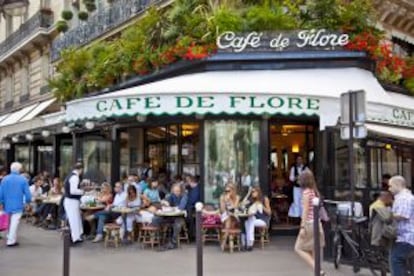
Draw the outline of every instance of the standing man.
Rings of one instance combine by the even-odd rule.
[[[80,188],[80,176],[83,171],[83,165],[80,163],[76,163],[73,170],[66,178],[64,184],[64,188],[65,192],[64,197],[64,207],[71,231],[72,243],[77,244],[83,242],[81,237],[83,233],[83,228],[80,207],[80,199],[84,192]]]
[[[295,164],[291,167],[289,178],[289,179],[293,184],[293,202],[290,207],[289,212],[289,217],[300,218],[302,214],[302,205],[301,201],[302,197],[302,190],[300,184],[298,180],[300,175],[307,167],[303,162],[303,159],[301,155],[297,155],[295,160]]]
[[[20,173],[22,169],[22,165],[17,162],[12,163],[10,168],[11,172],[10,174],[3,178],[2,183],[0,187],[0,204],[4,209],[6,213],[10,215],[10,223],[8,231],[7,240],[7,246],[10,247],[18,246],[17,238],[17,234],[18,226],[23,212],[24,206],[24,200],[27,205],[31,202],[31,194],[29,190],[28,182]]]
[[[389,182],[389,191],[394,194],[395,198],[392,210],[394,220],[397,222],[397,239],[391,250],[391,271],[393,276],[407,276],[407,258],[414,253],[414,197],[410,190],[407,189],[404,177],[400,176],[393,176]]]

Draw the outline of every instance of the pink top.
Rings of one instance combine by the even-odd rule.
[[[314,214],[313,213],[313,206],[312,202],[316,195],[314,190],[309,188],[307,188],[303,191],[303,195],[302,199],[304,200],[306,195],[307,199],[308,197],[308,202],[302,202],[303,206],[306,206],[303,204],[307,204],[308,206],[308,211],[306,219],[307,222],[312,221],[313,221]]]

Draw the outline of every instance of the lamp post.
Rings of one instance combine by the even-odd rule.
[[[0,13],[4,13],[5,15],[12,16],[21,16],[26,13],[29,5],[29,0],[0,0]]]

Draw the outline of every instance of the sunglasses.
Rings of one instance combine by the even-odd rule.
[[[225,193],[230,193],[232,191],[228,190],[225,190]]]

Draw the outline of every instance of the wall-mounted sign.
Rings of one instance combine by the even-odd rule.
[[[382,105],[370,105],[368,108],[368,120],[370,121],[383,123],[395,125],[404,126],[414,128],[414,110],[410,110],[402,108]]]
[[[67,111],[67,120],[71,121],[107,117],[129,116],[154,114],[155,115],[167,114],[171,115],[182,114],[269,114],[319,115],[320,99],[311,97],[279,95],[256,95],[252,94],[248,95],[242,94],[218,94],[216,95],[151,95],[131,97],[119,97],[115,98],[111,97],[79,102],[75,105],[69,105]]]
[[[262,32],[253,32],[245,34],[239,34],[230,31],[222,33],[217,39],[217,46],[220,51],[241,53],[239,52],[254,51],[282,51],[315,50],[333,50],[341,48],[349,43],[349,34],[330,32],[324,29],[317,30],[313,29],[311,30],[303,30],[291,32],[270,33]]]

